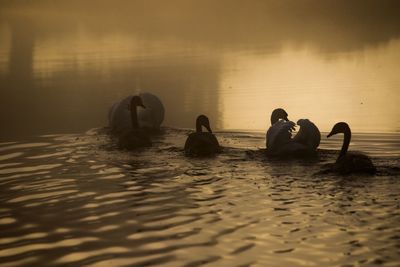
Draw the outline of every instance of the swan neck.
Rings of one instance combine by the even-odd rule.
[[[348,128],[346,129],[345,129],[343,133],[344,133],[344,138],[342,148],[339,155],[338,160],[339,160],[347,154],[345,153],[347,153],[351,138],[351,132],[349,128]]]
[[[196,132],[202,132],[202,124],[200,122],[196,122]]]
[[[137,106],[135,105],[133,106],[132,106],[130,110],[131,114],[131,118],[132,126],[133,129],[138,129],[139,127],[137,115]]]
[[[273,125],[280,119],[273,113],[272,113],[271,117],[270,121],[271,119],[271,125]]]

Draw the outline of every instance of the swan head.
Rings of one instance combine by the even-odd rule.
[[[346,133],[350,132],[350,128],[348,124],[345,122],[337,122],[333,127],[331,131],[327,136],[327,138],[328,138],[336,134],[341,133]]]
[[[202,126],[204,126],[211,134],[212,132],[209,121],[208,117],[204,115],[199,115],[196,120],[196,131],[198,132],[202,132]]]
[[[289,121],[287,112],[283,109],[282,108],[278,108],[274,110],[271,115],[271,125],[275,124],[275,123],[281,119],[286,120],[284,121]]]
[[[130,103],[130,108],[132,109],[137,107],[138,106],[143,107],[141,108],[146,108],[143,103],[141,98],[139,97],[141,96],[133,96]]]

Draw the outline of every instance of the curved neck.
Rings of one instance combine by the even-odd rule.
[[[279,119],[274,112],[271,114],[271,120],[270,118],[271,122],[271,125],[275,124]]]
[[[349,128],[345,128],[343,132],[344,134],[344,138],[342,148],[340,152],[339,156],[337,160],[338,161],[343,157],[346,155],[350,142],[351,138],[351,132]]]
[[[283,116],[282,111],[281,111],[277,109],[272,112],[270,120],[271,120],[271,125],[275,124],[277,122],[281,119],[285,119],[285,118],[281,116]]]
[[[130,110],[131,114],[131,118],[132,128],[134,129],[138,129],[139,127],[137,116],[137,107],[136,105],[132,105]]]
[[[196,123],[196,132],[202,132],[202,125],[198,120]]]

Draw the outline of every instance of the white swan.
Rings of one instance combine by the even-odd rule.
[[[144,147],[151,146],[151,141],[144,131],[139,127],[137,116],[137,107],[146,108],[143,103],[139,96],[133,96],[130,101],[129,108],[130,119],[131,129],[127,129],[123,131],[116,133],[116,135],[118,142],[117,144],[120,149],[127,149],[132,150],[140,147]]]
[[[138,117],[138,121],[141,128],[147,128],[155,130],[159,129],[164,119],[165,110],[162,103],[158,97],[150,93],[140,93],[139,96],[146,107],[146,109],[139,109],[137,113]],[[109,125],[112,132],[121,132],[132,129],[131,118],[129,107],[131,100],[133,96],[128,96],[121,100],[113,104],[113,105],[109,111],[108,120],[109,118]]]
[[[320,132],[314,123],[313,123],[307,119],[301,119],[296,122],[300,127],[299,132],[292,139],[292,133],[296,124],[288,119],[288,114],[283,109],[279,108],[274,110],[271,115],[271,126],[268,130],[266,136],[266,144],[268,155],[285,156],[302,156],[315,154],[316,150],[320,143],[321,136]]]

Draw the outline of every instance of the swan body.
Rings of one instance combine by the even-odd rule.
[[[150,93],[140,93],[139,96],[146,107],[145,109],[139,109],[137,112],[138,121],[141,128],[155,130],[159,129],[164,119],[165,110],[163,105],[160,99],[156,96]],[[111,108],[108,115],[109,123],[112,132],[124,132],[132,129],[132,127],[129,109],[129,105],[133,96],[129,96],[115,103]]]
[[[344,175],[354,173],[361,173],[372,174],[376,173],[376,169],[371,160],[368,156],[360,153],[356,153],[352,152],[354,153],[349,153],[344,156],[329,167],[331,172],[339,173]]]
[[[114,131],[118,141],[117,142],[118,148],[123,149],[127,149],[131,150],[136,148],[150,146],[151,142],[149,138],[143,130],[139,128],[139,124],[137,116],[137,107],[139,106],[143,108],[146,108],[143,103],[139,96],[134,96],[130,98],[128,112],[130,121],[130,128],[122,128],[117,130],[119,131]]]
[[[296,124],[288,119],[288,115],[284,110],[279,108],[274,110],[271,115],[271,126],[268,130],[266,136],[266,146],[268,155],[277,156],[287,156],[291,157],[315,155],[317,147],[319,146],[321,137],[319,129],[309,119],[300,119],[297,123],[300,127],[299,132],[292,139],[292,133]]]
[[[200,115],[196,120],[196,132],[190,134],[186,140],[184,149],[187,156],[210,156],[215,154],[220,151],[220,147],[217,139],[213,133],[210,127],[208,118],[204,115]],[[202,125],[209,131],[207,132],[202,132]]]
[[[350,128],[348,124],[344,122],[340,122],[335,124],[330,133],[328,134],[328,138],[336,134],[340,133],[344,133],[344,138],[342,148],[340,152],[339,156],[334,164],[330,165],[329,170],[340,174],[363,173],[373,174],[377,171],[371,160],[367,155],[360,153],[347,153],[351,138],[351,132]]]

